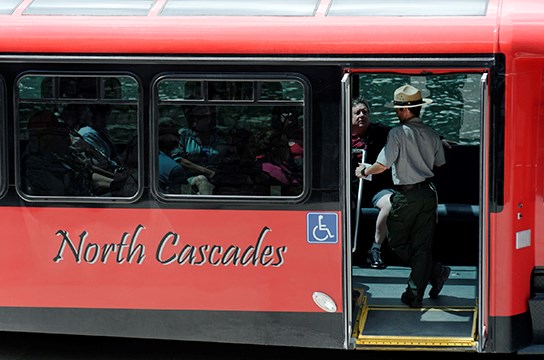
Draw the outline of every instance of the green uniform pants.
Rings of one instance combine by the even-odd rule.
[[[397,191],[391,198],[392,207],[387,222],[390,246],[397,256],[411,268],[411,272],[408,282],[408,289],[414,297],[422,298],[433,271],[432,248],[437,216],[437,196],[433,186],[429,183],[414,189]]]

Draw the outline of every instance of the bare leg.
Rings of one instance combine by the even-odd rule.
[[[390,212],[391,208],[391,204],[390,200],[391,194],[383,195],[376,204],[376,206],[379,210],[376,222],[376,227],[375,238],[374,242],[379,245],[383,243],[388,234],[387,227],[387,218]]]
[[[391,205],[390,198],[391,194],[386,194],[377,201],[376,206],[379,210],[378,216],[376,222],[375,237],[374,242],[371,248],[368,253],[367,261],[369,265],[373,268],[378,269],[382,269],[386,267],[384,263],[381,258],[381,246],[387,236],[388,232],[387,227],[387,220],[389,213],[391,209]]]

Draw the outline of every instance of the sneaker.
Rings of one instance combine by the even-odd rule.
[[[381,258],[381,254],[380,250],[376,249],[372,249],[368,251],[367,262],[370,266],[371,268],[378,269],[384,269],[385,265]]]
[[[410,294],[407,289],[401,296],[401,301],[405,304],[409,306],[411,308],[421,308],[422,306],[422,299],[420,299]]]
[[[436,299],[441,291],[445,283],[448,279],[451,272],[451,268],[447,266],[442,266],[442,269],[440,274],[436,279],[432,280],[431,281],[432,288],[431,289],[429,293],[430,298]]]

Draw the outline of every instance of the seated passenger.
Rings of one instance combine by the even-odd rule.
[[[179,146],[172,154],[173,158],[179,162],[193,174],[200,174],[204,175],[210,179],[215,175],[215,168],[221,162],[224,155],[223,147],[224,145],[224,138],[217,130],[211,109],[206,106],[192,106],[186,110],[185,114],[188,124],[188,128],[181,128],[179,131]]]
[[[288,106],[277,106],[272,109],[271,128],[277,130],[286,134],[288,138],[289,149],[291,158],[293,159],[293,163],[297,166],[299,172],[302,170],[303,153],[303,128],[299,121],[296,108]]]
[[[262,171],[266,176],[266,183],[271,186],[280,186],[282,195],[299,195],[302,190],[302,175],[295,170],[297,169],[290,156],[288,139],[286,134],[275,129],[270,129],[264,135],[261,144],[261,154],[257,156],[257,161],[260,165]]]
[[[171,134],[163,134],[159,136],[159,187],[162,192],[169,194],[179,194],[181,191],[181,185],[187,183],[187,175],[183,167],[168,155],[172,150],[176,148],[179,142],[178,136]]]
[[[109,168],[109,160],[91,144],[85,140],[83,136],[78,132],[82,123],[86,122],[86,117],[88,113],[88,106],[83,104],[69,104],[63,108],[61,115],[61,120],[69,127],[71,141],[75,154],[93,173],[94,192],[97,194],[104,194],[109,192],[111,183],[114,182],[115,174],[107,169]]]
[[[22,176],[25,192],[30,195],[49,196],[92,196],[92,174],[78,158],[73,155],[68,127],[64,123],[60,122],[53,112],[43,110],[33,114],[28,123],[29,143],[22,159]]]
[[[171,120],[160,122],[159,129],[159,188],[164,192],[177,194],[181,193],[182,185],[187,184],[195,189],[196,193],[202,195],[209,195],[213,193],[213,186],[204,175],[198,175],[190,176],[184,167],[173,159],[171,155],[178,149],[179,141],[179,137],[178,128],[175,122]],[[189,164],[189,161],[184,162]]]
[[[186,116],[189,128],[183,128],[179,130],[179,145],[172,153],[172,157],[184,167],[190,176],[204,175],[212,183],[218,169],[229,156],[235,153],[234,147],[228,143],[224,134],[220,133],[215,125],[214,115],[209,107],[205,106],[192,106],[186,110],[185,116]]]
[[[98,165],[103,169],[113,173],[119,170],[122,166],[121,162],[117,153],[113,142],[107,129],[108,120],[111,113],[111,106],[108,104],[96,104],[91,109],[91,119],[89,124],[79,129],[78,132],[83,138],[88,143],[106,159],[104,164]]]
[[[261,195],[265,192],[265,188],[256,181],[261,175],[261,171],[255,160],[259,150],[256,143],[256,137],[253,131],[240,127],[233,127],[228,133],[227,137],[229,144],[233,144],[233,151],[229,156],[224,158],[223,162],[217,167],[215,176],[213,180],[216,189],[215,194],[232,195]]]
[[[139,188],[139,178],[138,169],[139,167],[138,136],[134,136],[129,141],[125,149],[120,157],[121,161],[124,165],[123,171],[119,171],[114,174],[114,180],[110,186],[111,194],[112,196],[125,197],[129,197],[135,195]]]

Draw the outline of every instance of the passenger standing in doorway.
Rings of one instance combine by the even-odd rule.
[[[426,285],[430,282],[432,287],[429,294],[431,298],[437,298],[451,271],[449,267],[433,261],[432,256],[433,238],[436,224],[437,198],[436,190],[429,179],[434,176],[433,169],[445,164],[444,150],[438,133],[423,123],[419,117],[423,105],[430,104],[432,100],[422,98],[420,90],[410,85],[404,85],[394,91],[394,101],[387,106],[394,108],[401,124],[393,128],[388,135],[387,143],[378,156],[377,161],[369,167],[362,165],[355,169],[356,176],[361,177],[380,173],[391,167],[396,192],[391,197],[392,207],[387,221],[390,247],[411,269],[406,290],[401,297],[402,302],[413,308],[421,308]]]

